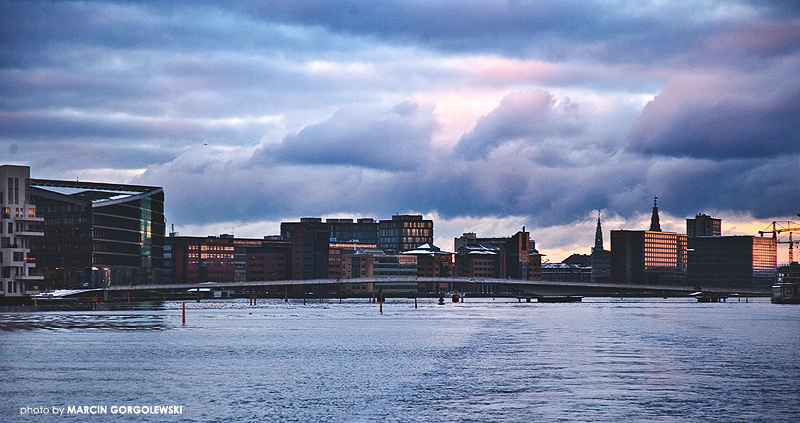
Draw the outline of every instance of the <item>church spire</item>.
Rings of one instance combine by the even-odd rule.
[[[595,241],[595,245],[593,249],[594,250],[602,251],[604,249],[603,246],[603,240],[601,224],[600,219],[600,211],[598,211],[597,225],[596,230]]]
[[[658,212],[657,201],[658,197],[656,195],[654,198],[654,205],[652,211],[651,223],[649,231],[652,231],[661,232],[661,228],[660,225]]]

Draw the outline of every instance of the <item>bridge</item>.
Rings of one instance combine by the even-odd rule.
[[[508,279],[476,278],[457,277],[453,278],[419,277],[402,277],[351,279],[320,279],[232,282],[213,282],[139,285],[119,285],[84,291],[83,296],[95,296],[105,301],[120,299],[138,293],[150,293],[150,296],[170,293],[194,291],[199,299],[201,291],[233,290],[248,293],[258,293],[274,287],[273,296],[282,293],[287,298],[292,287],[303,286],[313,290],[329,291],[339,285],[348,284],[412,284],[429,283],[449,284],[457,291],[463,291],[465,286],[476,284],[493,286],[498,295],[508,294],[531,297],[562,296],[689,296],[701,292],[706,295],[725,297],[733,295],[760,296],[769,296],[772,291],[768,288],[736,288],[663,285],[646,285],[550,281],[546,280],[536,281]],[[411,294],[415,291],[405,290],[405,294]],[[316,295],[325,295],[324,291]],[[371,295],[376,295],[378,288]]]

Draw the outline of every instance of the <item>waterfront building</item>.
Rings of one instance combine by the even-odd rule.
[[[165,241],[165,266],[168,277],[166,282],[183,283],[264,281],[287,280],[289,271],[288,260],[290,246],[288,242],[268,237],[261,239],[245,239],[226,234],[204,237],[179,236],[173,232]]]
[[[721,219],[715,218],[699,212],[694,219],[686,219],[686,233],[688,238],[700,237],[721,236]]]
[[[162,187],[89,182],[29,179],[30,201],[36,205],[37,215],[44,219],[35,226],[45,235],[30,241],[31,255],[36,259],[37,273],[44,277],[42,289],[103,287],[114,285],[162,284],[164,271],[163,252],[165,230],[164,207],[164,193]]]
[[[599,211],[596,228],[595,243],[591,251],[590,265],[591,273],[591,282],[598,283],[607,283],[611,281],[611,251],[604,250],[602,230]]]
[[[688,263],[687,280],[689,284],[706,287],[707,286],[737,288],[770,288],[777,280],[777,246],[776,239],[752,236],[704,236],[688,238]]]
[[[502,278],[502,262],[500,254],[500,248],[489,245],[478,244],[476,245],[461,245],[456,254],[456,268],[457,276],[461,276],[473,278]]]
[[[407,277],[411,279],[416,278],[417,274],[417,257],[412,255],[402,255],[385,254],[381,255],[377,255],[373,257],[373,278],[386,278]]]
[[[657,203],[655,201],[649,230],[611,230],[611,282],[622,284],[658,284],[681,285],[686,283],[687,260],[686,253],[687,247],[685,234],[661,231],[658,213]]]
[[[374,243],[366,243],[354,241],[344,242],[336,241],[333,237],[329,243],[329,279],[346,279],[362,277],[363,272],[359,270],[362,265],[366,265],[367,261],[360,261],[360,255],[368,255],[383,254],[383,252],[377,249],[377,241]],[[354,259],[358,261],[353,274],[353,256],[358,256]],[[370,268],[368,272],[371,278],[372,273],[371,264],[373,263],[369,260]],[[347,263],[348,259],[352,262]]]
[[[430,244],[424,244],[415,249],[403,253],[403,255],[412,255],[416,257],[417,265],[417,276],[425,277],[448,278],[454,276],[454,253],[442,251],[440,248]],[[453,289],[452,283],[446,282],[429,282],[420,284],[419,289],[423,292],[434,293],[452,291]]]
[[[542,276],[541,261],[541,256],[535,248],[535,242],[530,240],[530,233],[523,229],[511,237],[495,238],[479,238],[473,233],[464,233],[461,237],[453,239],[456,250],[456,276],[471,277],[506,278],[529,280],[541,280]]]
[[[413,255],[390,254],[384,255],[377,255],[373,257],[373,278],[403,278],[403,281],[379,282],[374,283],[374,289],[380,293],[414,293],[418,292],[418,283],[415,281],[417,273],[417,257]]]
[[[452,277],[454,274],[454,253],[442,251],[439,247],[426,243],[412,250],[401,253],[404,255],[411,255],[416,256],[417,268],[417,276],[424,277]]]
[[[379,221],[379,248],[391,254],[412,250],[423,244],[433,244],[433,220],[423,219],[422,215],[394,215],[391,220],[383,220]]]
[[[30,168],[26,166],[2,165],[0,171],[0,302],[11,301],[14,297],[23,298],[40,291],[44,277],[35,273],[36,263],[35,259],[31,254],[30,244],[33,239],[43,238],[44,234],[38,226],[45,220],[37,214],[37,207],[30,201],[29,190]]]
[[[288,241],[292,244],[290,260],[292,270],[289,274],[291,279],[306,279],[329,278],[336,279],[344,277],[343,272],[343,254],[365,248],[376,248],[378,244],[378,223],[371,218],[360,218],[356,220],[340,218],[330,218],[323,221],[323,218],[306,217],[297,222],[281,222],[281,238]]]
[[[342,254],[342,279],[346,279],[373,278],[373,270],[374,256],[380,253],[359,252],[347,253]]]
[[[281,238],[289,241],[291,245],[290,256],[290,278],[294,280],[311,279],[324,279],[329,277],[330,230],[329,226],[322,222],[322,218],[301,218],[300,222],[281,222]]]

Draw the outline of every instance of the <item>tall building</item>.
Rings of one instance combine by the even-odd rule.
[[[650,230],[641,231],[617,230],[611,231],[611,265],[610,278],[612,283],[629,284],[658,284],[681,285],[686,282],[687,260],[686,256],[687,248],[686,235],[670,232],[662,232],[660,226],[657,205],[654,201],[653,213],[651,219]]]
[[[309,279],[327,279],[329,275],[330,241],[331,237],[330,227],[319,218],[301,218],[300,222],[281,222],[281,237],[291,243],[291,249],[289,259],[290,273],[290,279],[296,280]]]
[[[611,251],[606,250],[604,249],[601,223],[600,218],[600,214],[598,211],[598,215],[595,238],[595,244],[591,251],[591,282],[600,283],[608,283],[611,279]]]
[[[390,253],[398,253],[415,249],[424,244],[433,244],[433,221],[425,219],[420,215],[394,215],[391,220],[383,220],[379,221],[379,240],[378,244],[379,248]]]
[[[737,288],[770,288],[777,280],[777,246],[776,239],[752,236],[708,236],[688,238],[688,263],[687,282],[692,285]]]
[[[703,237],[721,236],[721,219],[711,217],[702,213],[698,213],[694,219],[686,219],[686,233],[688,238]]]
[[[87,182],[29,179],[30,201],[37,206],[37,214],[44,219],[36,225],[44,237],[32,239],[30,244],[31,254],[36,260],[37,272],[44,277],[42,288],[104,287],[114,285],[133,285],[161,283],[163,274],[163,250],[165,230],[164,207],[164,193],[162,187]]]
[[[16,297],[23,298],[40,291],[44,277],[35,274],[36,261],[31,255],[30,245],[32,240],[43,237],[44,233],[37,226],[41,224],[44,219],[38,215],[36,206],[30,202],[29,190],[30,168],[26,166],[2,165],[0,169],[0,302],[11,301]]]

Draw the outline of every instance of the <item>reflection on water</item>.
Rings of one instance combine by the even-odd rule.
[[[113,329],[118,330],[163,330],[169,327],[166,321],[166,317],[161,311],[165,310],[164,303],[127,303],[121,304],[107,303],[101,303],[96,306],[97,310],[52,311],[40,312],[33,311],[18,312],[0,312],[0,331],[53,330]],[[89,310],[93,307],[85,307]]]
[[[701,305],[692,300],[618,299],[585,299],[585,303],[559,304],[518,303],[514,300],[468,299],[466,303],[437,306],[435,300],[422,300],[416,309],[412,300],[389,300],[380,315],[377,304],[361,300],[301,303],[265,300],[252,307],[245,301],[186,302],[186,326],[181,323],[181,302],[167,302],[160,309],[0,314],[0,421],[32,421],[33,416],[20,416],[19,407],[36,406],[164,404],[184,406],[181,416],[113,416],[115,420],[186,421],[282,421],[387,422],[427,421],[522,422],[535,421],[800,422],[800,359],[800,308],[771,305],[766,299]],[[63,421],[52,416],[36,416],[36,421]]]
[[[162,330],[170,328],[163,316],[139,314],[111,314],[99,312],[85,312],[81,315],[72,313],[55,312],[44,314],[23,313],[11,314],[0,314],[0,331],[50,330],[91,329],[132,330]]]

